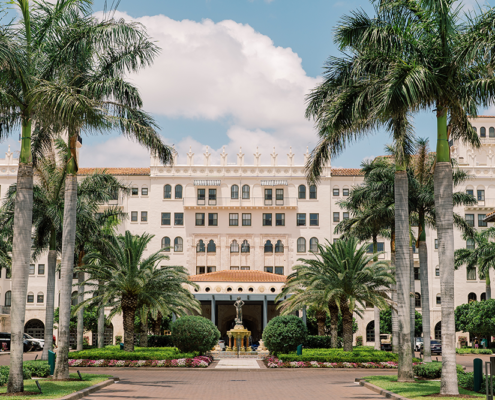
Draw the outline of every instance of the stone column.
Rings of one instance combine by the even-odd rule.
[[[216,307],[214,295],[212,295],[211,300],[211,321],[216,325],[215,321],[216,317]]]
[[[267,323],[267,297],[265,294],[263,301],[263,330],[266,327]]]

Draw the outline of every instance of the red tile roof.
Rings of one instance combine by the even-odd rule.
[[[109,174],[117,176],[150,176],[150,168],[80,168],[78,171],[78,175],[88,175],[92,174],[96,172],[100,172],[100,173],[104,171]]]
[[[286,276],[254,270],[226,270],[191,276],[188,278],[194,282],[277,282],[286,283]]]
[[[485,220],[483,221],[488,222],[494,222],[495,220],[495,211],[493,212],[492,212],[486,215]]]
[[[360,176],[364,175],[364,174],[361,169],[357,168],[332,168],[331,173],[332,176]]]

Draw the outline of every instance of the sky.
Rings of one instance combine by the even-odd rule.
[[[219,163],[223,145],[228,153],[228,162],[234,162],[241,147],[245,157],[245,163],[252,163],[257,147],[262,155],[262,163],[268,163],[274,146],[282,163],[291,146],[297,161],[301,163],[306,149],[312,150],[318,139],[312,122],[304,118],[305,97],[320,81],[326,59],[330,56],[338,56],[339,52],[333,43],[333,32],[342,16],[361,8],[372,14],[369,1],[361,0],[147,0],[121,0],[115,17],[141,22],[161,50],[153,65],[127,77],[139,88],[144,102],[144,109],[152,114],[159,126],[159,132],[167,144],[174,145],[179,155],[179,163],[185,163],[185,154],[192,148],[197,163],[202,161],[202,154],[208,145],[212,163]],[[149,167],[149,151],[119,135],[83,135],[83,145],[80,152],[80,167]],[[342,154],[331,160],[334,167],[358,168],[362,160],[385,153],[383,147],[391,141],[388,132],[379,132],[348,146]],[[421,113],[413,118],[417,137],[430,137],[434,149],[436,124],[433,111]],[[0,150],[5,151],[10,143],[12,151],[19,150],[19,143],[12,138],[0,145]],[[104,0],[94,0],[94,9],[97,14],[104,8]],[[476,6],[475,0],[465,0],[462,4],[467,11]]]

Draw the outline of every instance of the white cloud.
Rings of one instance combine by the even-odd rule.
[[[271,153],[273,145],[277,147],[280,162],[284,161],[290,145],[301,157],[307,146],[314,146],[316,139],[311,123],[304,118],[305,96],[317,83],[318,79],[307,76],[302,67],[301,58],[289,48],[277,47],[269,37],[254,30],[251,26],[228,20],[216,23],[208,19],[198,22],[187,20],[177,21],[163,15],[149,16],[133,19],[124,13],[117,12],[116,17],[140,22],[146,27],[149,34],[161,48],[161,52],[152,66],[129,78],[140,88],[146,110],[153,113],[173,117],[232,121],[226,132],[229,139],[226,150],[232,155],[228,161],[235,161],[235,155],[242,145],[248,163],[252,161],[252,154],[258,145],[263,154]],[[188,151],[192,138],[185,138],[179,141],[174,141],[181,157]],[[198,149],[208,145],[208,137],[194,144]],[[90,154],[99,150],[95,145]],[[164,136],[169,136],[169,132],[163,132]]]

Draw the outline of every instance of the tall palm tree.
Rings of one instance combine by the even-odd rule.
[[[318,245],[318,253],[315,259],[299,259],[303,264],[295,266],[294,271],[288,278],[287,283],[281,291],[289,293],[292,287],[303,289],[310,293],[316,293],[315,299],[321,299],[321,295],[327,304],[334,301],[342,314],[343,324],[344,351],[352,351],[353,335],[352,330],[353,312],[360,313],[359,305],[364,309],[367,303],[376,304],[380,309],[391,303],[387,293],[394,281],[393,275],[390,271],[390,266],[388,262],[382,261],[373,262],[374,255],[367,255],[368,243],[359,247],[359,240],[355,238],[337,240],[334,244],[327,242],[324,246]]]
[[[122,311],[124,328],[124,351],[134,351],[134,318],[140,302],[147,304],[160,310],[166,316],[171,308],[181,315],[188,311],[200,311],[199,303],[189,291],[188,286],[195,288],[198,286],[188,280],[188,272],[184,267],[162,266],[157,265],[167,258],[162,249],[144,258],[145,247],[153,240],[154,235],[145,234],[138,236],[126,231],[124,236],[113,236],[103,241],[107,252],[90,252],[84,258],[84,265],[80,268],[90,276],[84,283],[87,288],[86,293],[90,294],[90,298],[77,305],[76,310],[89,303],[106,304],[113,307],[110,316]],[[104,292],[99,291],[99,283],[104,286]]]

